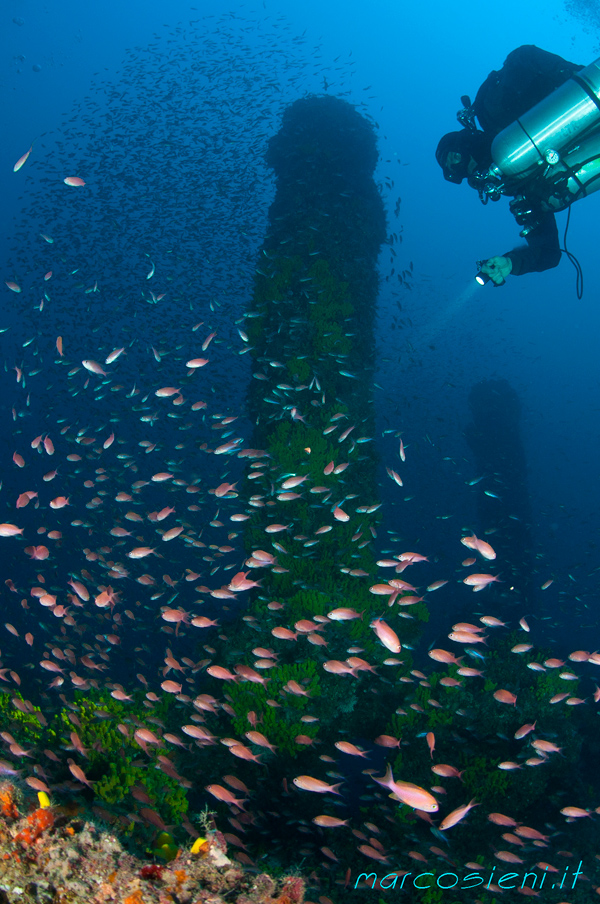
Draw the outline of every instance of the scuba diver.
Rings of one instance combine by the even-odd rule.
[[[437,145],[436,158],[447,181],[459,184],[466,178],[469,185],[477,190],[482,203],[499,200],[502,195],[512,196],[510,207],[527,245],[477,263],[479,272],[476,278],[482,285],[491,280],[496,286],[503,285],[507,276],[545,270],[558,265],[561,252],[554,213],[568,208],[572,202],[600,188],[600,59],[585,68],[532,45],[524,45],[511,52],[500,71],[492,71],[478,91],[473,104],[467,96],[460,98],[465,108],[456,115],[463,130],[445,134]]]

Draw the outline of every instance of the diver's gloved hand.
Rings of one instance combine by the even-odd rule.
[[[481,266],[481,272],[489,276],[491,280],[496,286],[500,286],[504,284],[505,280],[512,271],[512,262],[510,258],[501,256],[495,256],[485,261]]]

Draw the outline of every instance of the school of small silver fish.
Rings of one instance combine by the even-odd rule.
[[[126,717],[114,728],[136,743],[144,759],[218,810],[218,822],[231,824],[227,839],[241,863],[256,866],[257,837],[279,849],[268,822],[287,827],[297,859],[310,858],[315,884],[328,875],[343,888],[349,885],[349,849],[368,873],[370,860],[398,868],[399,875],[428,863],[454,867],[452,833],[486,802],[456,795],[463,773],[485,740],[473,714],[477,698],[513,728],[497,770],[510,776],[543,769],[562,753],[561,738],[536,720],[522,722],[519,684],[486,688],[486,675],[496,633],[519,632],[509,654],[537,675],[558,675],[563,691],[539,699],[553,706],[590,709],[600,702],[599,686],[580,697],[568,691],[572,682],[595,680],[599,650],[574,650],[566,663],[535,648],[535,626],[525,611],[518,625],[505,623],[499,603],[483,605],[503,575],[493,544],[468,532],[457,533],[455,570],[440,573],[431,556],[378,542],[374,529],[367,537],[378,561],[374,572],[343,566],[381,605],[369,623],[378,651],[368,661],[350,633],[364,613],[335,599],[328,614],[287,622],[284,600],[270,600],[264,624],[242,614],[250,592],[261,594],[261,574],[281,567],[277,557],[296,541],[285,503],[303,496],[322,509],[324,523],[315,536],[298,544],[299,556],[318,547],[319,537],[380,508],[377,499],[333,498],[328,479],[351,482],[364,437],[348,422],[332,424],[343,452],[323,470],[323,487],[311,485],[303,473],[269,474],[269,451],[251,447],[252,424],[244,409],[243,384],[253,378],[245,312],[272,185],[261,156],[280,109],[298,93],[319,89],[322,79],[343,95],[352,63],[304,72],[305,42],[276,20],[269,31],[250,20],[227,18],[184,25],[129,59],[117,84],[105,87],[79,108],[45,156],[36,142],[13,165],[32,199],[6,279],[5,303],[14,305],[1,338],[4,367],[0,533],[4,640],[1,644],[0,680],[14,707],[46,724],[60,707],[68,711],[75,692],[106,691],[126,708],[141,687],[151,729]],[[245,731],[236,729],[228,696],[229,683],[268,688],[269,671],[293,643],[297,660],[312,658],[328,678],[376,695],[398,689],[399,703],[388,715],[410,731],[346,738],[340,711],[339,738],[330,748],[314,739],[320,701],[293,678],[268,705],[284,709],[290,699],[306,731],[295,738],[300,753],[276,769],[283,774],[271,801],[261,798],[280,752],[251,710]],[[499,829],[491,859],[559,873],[579,852],[568,833],[600,813],[600,799],[572,793],[563,774],[562,803],[537,826],[523,825],[509,813],[487,812],[484,817]],[[86,775],[86,752],[73,717],[68,747],[24,750],[5,729],[0,774],[18,775],[35,791],[93,792],[94,780]],[[444,668],[443,678],[405,665],[403,635],[414,605],[447,606],[452,591],[466,608],[468,589],[477,593],[473,621],[448,623],[448,644],[428,650],[428,659]],[[415,744],[433,774],[426,787],[391,768],[396,756]],[[395,461],[387,461],[388,493],[406,491],[409,441],[400,437]],[[244,522],[266,504],[273,506],[261,548],[244,549]],[[433,711],[456,721],[452,744],[418,720]],[[403,850],[385,840],[400,805],[409,813]],[[165,825],[139,790],[129,806],[148,825]],[[181,724],[169,729],[152,711],[166,694]],[[256,633],[253,650],[238,650],[235,625],[239,617]],[[347,658],[329,658],[326,647],[333,632],[347,636]],[[231,771],[214,772],[212,753],[220,744]],[[262,491],[247,499],[240,492],[245,472]],[[203,45],[190,68],[184,37]],[[467,689],[473,706],[456,706],[452,696]],[[84,125],[99,142],[77,140]],[[461,542],[474,556],[461,563]],[[279,404],[289,407],[285,388]]]

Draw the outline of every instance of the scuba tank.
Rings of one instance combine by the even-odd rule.
[[[491,152],[494,163],[489,172],[492,177],[513,183],[532,179],[539,184],[543,179],[543,195],[550,189],[547,210],[561,210],[574,200],[600,188],[600,58],[572,77],[496,136],[492,144]]]
[[[543,183],[545,194],[540,207],[545,211],[558,212],[564,210],[573,202],[592,193],[600,188],[600,132],[596,132],[562,155],[556,165],[550,167]]]

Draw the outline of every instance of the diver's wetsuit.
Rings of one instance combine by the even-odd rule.
[[[501,71],[492,71],[481,86],[473,103],[473,109],[484,132],[489,138],[490,148],[494,137],[501,131],[546,97],[583,67],[532,45],[523,45],[509,54]],[[561,256],[557,226],[554,214],[546,213],[541,218],[539,223],[525,238],[527,245],[506,252],[503,256],[510,258],[514,276],[549,269],[558,265]],[[519,193],[527,194],[527,182],[519,184]]]
[[[525,238],[527,245],[510,250],[503,255],[512,261],[512,274],[518,276],[531,272],[537,272],[556,267],[560,261],[561,254],[556,220],[553,213],[545,213],[538,224]]]

